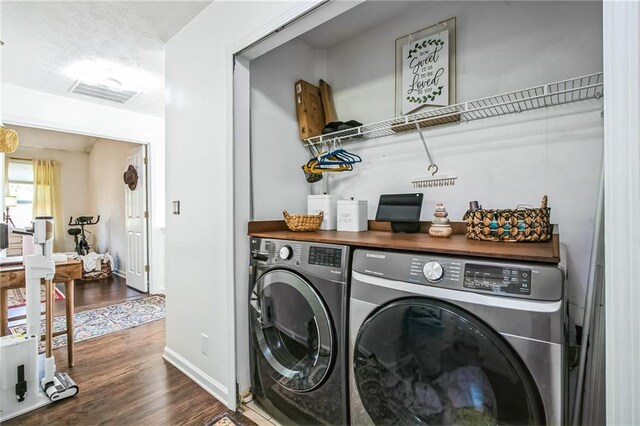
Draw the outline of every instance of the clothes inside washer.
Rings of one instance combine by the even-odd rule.
[[[359,391],[368,413],[380,424],[426,424],[491,425],[498,424],[496,399],[490,382],[480,365],[480,345],[474,333],[453,322],[440,310],[412,306],[404,310],[402,322],[404,332],[380,344],[367,355],[362,351],[356,352],[355,369]]]
[[[449,372],[445,372],[433,382],[446,392],[446,397],[449,403],[445,412],[443,422],[445,424],[484,425],[491,425],[497,423],[495,410],[496,406],[495,395],[488,379],[480,367],[474,366],[464,366]]]

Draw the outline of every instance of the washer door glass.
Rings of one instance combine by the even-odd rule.
[[[445,424],[468,425],[525,424],[536,425],[546,423],[543,406],[535,384],[527,369],[514,351],[499,334],[467,312],[450,304],[427,298],[402,299],[378,309],[365,321],[357,336],[354,353],[354,373],[358,392],[365,410],[375,424]]]
[[[274,270],[266,273],[255,283],[250,300],[254,333],[262,354],[272,368],[272,377],[282,386],[292,391],[301,392],[309,391],[320,385],[330,369],[334,347],[329,315],[320,297],[310,284],[300,276],[285,270]]]

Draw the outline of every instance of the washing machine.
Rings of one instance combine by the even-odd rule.
[[[249,302],[251,345],[251,371],[253,396],[261,406],[283,424],[343,425],[348,423],[347,362],[347,317],[349,265],[350,248],[346,246],[279,240],[251,238],[251,280]]]
[[[565,359],[567,344],[567,311],[564,295],[565,272],[563,265],[489,260],[478,258],[368,250],[356,250],[353,255],[350,306],[350,372],[351,420],[354,425],[379,424],[535,425],[548,424],[566,424],[567,369]]]

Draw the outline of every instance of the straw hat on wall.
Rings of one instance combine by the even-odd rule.
[[[0,153],[12,153],[16,151],[19,144],[19,140],[17,132],[13,129],[5,128],[4,126],[0,126]]]

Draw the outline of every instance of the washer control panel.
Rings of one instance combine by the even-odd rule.
[[[479,290],[484,290],[493,292],[523,295],[529,295],[531,292],[531,270],[522,268],[483,265],[467,263],[464,268],[464,287]]]
[[[281,260],[288,260],[292,258],[293,254],[293,250],[290,246],[286,245],[281,247],[278,253],[279,256]]]
[[[329,247],[313,246],[309,246],[309,254],[308,263],[312,265],[330,266],[331,267],[340,268],[342,265],[342,249],[338,248]]]
[[[428,261],[423,268],[423,274],[429,282],[437,282],[441,280],[444,276],[444,267],[439,263],[435,261]]]
[[[409,266],[409,275],[408,282],[423,284],[428,283],[440,283],[446,285],[452,285],[460,282],[462,263],[456,260],[445,260],[441,259],[435,260],[419,256],[411,257],[411,262]]]
[[[350,248],[345,246],[299,241],[256,238],[251,239],[250,254],[251,258],[250,271],[258,276],[265,271],[275,268],[281,268],[293,270],[299,273],[312,274],[316,278],[321,278],[344,285],[349,275],[349,269]]]

